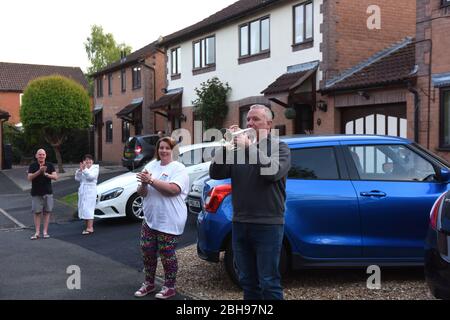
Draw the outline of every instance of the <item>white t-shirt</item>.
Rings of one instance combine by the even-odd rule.
[[[180,235],[183,233],[187,217],[187,208],[185,202],[189,189],[189,177],[185,167],[181,162],[173,161],[166,166],[161,166],[161,161],[152,161],[145,166],[148,172],[152,174],[152,178],[166,182],[174,183],[180,187],[181,193],[175,196],[168,196],[162,194],[150,185],[148,185],[148,194],[144,199],[143,206],[145,221],[150,228],[155,230],[173,235]]]

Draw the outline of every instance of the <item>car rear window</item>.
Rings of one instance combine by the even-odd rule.
[[[291,168],[289,172],[288,177],[292,179],[319,180],[336,180],[340,179],[340,176],[337,164],[334,148],[332,147],[323,147],[319,148],[313,148],[291,149]]]
[[[130,137],[132,138],[129,138],[125,145],[125,148],[128,149],[133,149],[135,148],[137,139],[134,137]]]
[[[156,145],[157,141],[159,140],[159,136],[151,136],[149,137],[144,137],[143,140],[148,144],[152,145]]]

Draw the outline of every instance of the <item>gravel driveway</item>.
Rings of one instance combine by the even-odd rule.
[[[424,279],[423,268],[406,268],[404,269],[381,269],[381,289],[371,290],[367,288],[366,283],[369,276],[364,269],[345,270],[341,269],[316,270],[305,270],[293,272],[283,280],[285,299],[290,300],[320,300],[324,299],[331,300],[367,299],[372,300],[424,300],[433,299]],[[241,300],[242,296],[241,290],[234,285],[228,277],[222,263],[209,263],[198,258],[195,244],[177,251],[179,266],[177,285],[179,291],[196,296],[201,299]],[[159,263],[158,274],[162,277],[162,270]]]

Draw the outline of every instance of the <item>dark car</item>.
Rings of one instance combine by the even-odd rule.
[[[425,263],[425,274],[427,282],[434,296],[437,298],[449,300],[450,298],[450,254],[449,250],[450,240],[450,192],[443,193],[435,203],[431,211],[429,228],[426,242]]]
[[[143,165],[149,161],[154,157],[155,152],[156,144],[160,137],[156,134],[152,134],[148,135],[143,135],[131,137],[128,140],[125,144],[124,149],[122,161],[122,165],[130,170],[134,170],[133,169]]]

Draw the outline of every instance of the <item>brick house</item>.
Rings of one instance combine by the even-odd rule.
[[[3,159],[3,123],[7,121],[10,117],[9,113],[0,109],[0,170],[3,169],[4,162]]]
[[[163,94],[163,90],[166,86],[165,81],[165,53],[157,47],[157,42],[153,42],[109,65],[91,76],[94,80],[94,104],[95,152],[96,160],[108,163],[120,163],[122,156],[124,144],[130,136],[142,134],[156,133],[159,129],[165,131],[162,115],[155,115],[148,107]]]
[[[418,106],[420,121],[418,125],[418,142],[423,146],[440,155],[450,161],[450,56],[449,52],[450,44],[450,0],[417,0],[417,26],[416,63],[418,67],[416,88],[418,96]]]
[[[88,91],[88,83],[81,69],[78,67],[53,66],[26,64],[0,62],[0,108],[7,112],[11,115],[9,122],[14,125],[20,123],[20,113],[21,99],[23,92],[30,81],[40,77],[54,75],[60,75],[71,79],[79,83]]]
[[[329,111],[316,120],[334,125],[334,132],[348,134],[375,134],[408,137],[413,137],[414,121],[414,101],[411,89],[413,85],[416,72],[415,61],[415,41],[411,38],[406,38],[402,41],[397,42],[356,65],[347,69],[336,77],[325,82],[321,92],[326,97]],[[326,125],[316,131],[326,133],[330,129]]]
[[[228,82],[232,89],[228,102],[229,112],[223,128],[233,124],[244,126],[249,106],[255,103],[262,103],[271,107],[275,114],[274,124],[282,134],[302,133],[312,131],[319,133],[333,133],[341,131],[339,115],[328,104],[328,96],[320,94],[326,83],[348,69],[409,36],[415,36],[415,3],[410,0],[389,1],[385,0],[316,0],[296,1],[274,0],[240,0],[196,24],[164,37],[161,44],[167,51],[167,94],[162,102],[152,106],[153,110],[167,110],[173,115],[168,124],[171,130],[181,127],[193,131],[193,102],[196,98],[194,88],[199,88],[201,83],[215,76],[223,82]],[[377,5],[381,10],[381,29],[371,30],[367,27],[368,9],[372,5]],[[286,107],[292,108],[297,112],[294,120],[287,119],[284,114]],[[402,14],[398,15],[398,8],[402,8]]]

